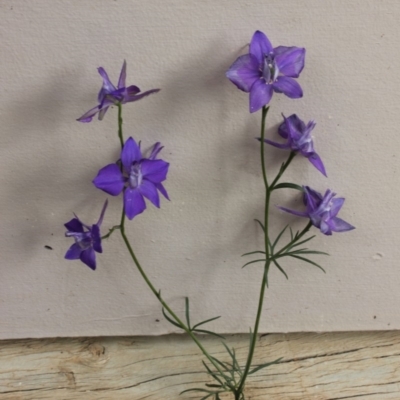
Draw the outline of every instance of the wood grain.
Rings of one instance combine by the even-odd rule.
[[[0,342],[0,398],[4,400],[115,399],[121,400],[190,399],[201,398],[195,394],[178,395],[180,391],[196,386],[201,386],[208,381],[201,364],[201,355],[191,341],[184,337],[176,335],[159,337],[64,338],[36,340],[13,340]],[[314,400],[364,399],[373,400],[400,399],[400,332],[380,332],[356,333],[295,334],[278,334],[264,335],[260,338],[255,363],[260,363],[284,357],[280,363],[251,377],[246,388],[247,399]],[[248,342],[247,335],[228,336],[229,345],[235,347],[240,361],[244,363]],[[225,352],[219,340],[212,338],[204,338],[205,344],[214,355],[223,358]]]

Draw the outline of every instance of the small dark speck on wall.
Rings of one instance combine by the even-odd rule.
[[[46,245],[43,247],[49,250],[53,250],[54,249],[50,246]]]
[[[376,319],[378,317],[374,316],[373,319]]]
[[[159,319],[156,319],[155,322],[159,322]]]

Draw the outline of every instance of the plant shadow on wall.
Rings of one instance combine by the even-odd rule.
[[[234,197],[238,184],[233,178],[245,161],[246,156],[235,150],[243,145],[250,146],[239,132],[233,132],[231,128],[227,129],[227,121],[230,120],[228,103],[230,89],[225,77],[226,68],[231,61],[228,54],[222,58],[214,49],[223,47],[224,43],[220,38],[216,37],[213,45],[199,51],[195,51],[186,58],[181,58],[171,67],[162,68],[165,83],[157,97],[157,101],[162,105],[157,112],[157,117],[161,122],[157,137],[165,146],[165,157],[173,152],[169,159],[171,165],[169,174],[173,174],[174,179],[168,183],[171,190],[171,204],[161,212],[165,219],[167,213],[171,215],[169,223],[173,232],[192,232],[192,235],[170,237],[171,248],[183,248],[175,255],[182,280],[187,282],[187,292],[198,292],[197,288],[203,286],[212,287],[228,273],[228,265],[224,262],[228,246],[240,246],[240,238],[231,229],[227,236],[226,221],[222,217],[226,212],[226,207]],[[196,280],[190,279],[193,274],[190,263],[198,265],[203,273],[196,274]],[[196,302],[201,302],[206,293],[196,293]],[[223,320],[215,322],[223,329]],[[226,245],[228,238],[236,242]],[[232,158],[239,158],[239,162],[233,162]],[[210,197],[220,200],[210,202]],[[179,208],[179,218],[174,218]],[[213,135],[213,140],[209,141],[209,135]],[[196,234],[196,229],[201,229],[200,233]],[[184,246],[180,245],[184,239]]]
[[[264,191],[263,207],[264,215],[255,221],[262,235],[262,244],[250,249],[244,254],[243,268],[256,264],[260,266],[258,272],[260,289],[255,321],[249,336],[249,348],[245,363],[239,361],[233,348],[217,333],[210,330],[208,325],[221,317],[211,315],[202,321],[195,320],[191,312],[189,297],[184,298],[184,312],[175,312],[164,297],[162,289],[156,286],[139,260],[126,232],[126,225],[149,207],[160,208],[165,200],[169,200],[167,177],[170,165],[164,158],[163,144],[155,142],[147,153],[143,151],[140,138],[124,137],[123,112],[124,104],[138,101],[157,93],[159,89],[151,89],[143,92],[136,86],[127,84],[125,61],[122,67],[118,82],[113,85],[103,67],[98,69],[103,81],[96,105],[77,120],[88,124],[97,115],[101,121],[110,106],[116,105],[118,126],[115,142],[120,150],[120,158],[107,160],[92,181],[94,186],[107,194],[121,199],[121,217],[105,234],[102,224],[107,205],[106,199],[99,217],[94,221],[81,220],[76,216],[66,223],[66,235],[74,240],[64,256],[69,260],[80,260],[94,271],[97,266],[97,257],[103,252],[103,242],[120,236],[133,263],[149,288],[159,302],[164,318],[176,328],[186,333],[203,353],[203,364],[210,381],[206,386],[185,390],[181,393],[196,392],[204,400],[210,398],[218,400],[223,393],[230,393],[237,400],[244,400],[246,395],[245,388],[248,377],[265,368],[269,368],[280,362],[281,357],[258,365],[253,364],[266,291],[269,286],[269,273],[272,267],[288,278],[284,260],[289,259],[324,270],[314,258],[328,253],[313,249],[312,240],[318,232],[328,236],[335,232],[345,232],[355,228],[337,216],[345,201],[329,189],[321,193],[306,185],[301,185],[285,180],[285,173],[295,157],[311,164],[315,172],[326,176],[325,166],[315,149],[311,133],[315,126],[314,121],[304,122],[295,114],[284,116],[278,128],[278,141],[266,137],[266,121],[273,95],[283,94],[292,99],[301,98],[303,92],[297,80],[304,66],[305,48],[280,46],[274,48],[262,32],[256,30],[250,44],[249,53],[239,57],[229,69],[226,75],[238,88],[249,94],[250,113],[261,111],[261,128],[257,136],[262,175],[259,179]],[[271,199],[282,190],[301,193],[304,205],[298,208],[278,207],[282,211],[304,219],[302,228],[297,230],[285,225],[276,236],[271,234]],[[286,158],[276,173],[267,175],[266,151],[271,146],[285,152]],[[218,359],[207,350],[202,339],[202,334],[220,337],[226,356]],[[227,185],[228,193],[231,186]]]
[[[69,120],[70,116],[66,115],[70,109],[68,105],[69,99],[74,97],[75,90],[68,82],[78,80],[76,69],[69,71],[57,71],[47,78],[46,88],[33,83],[31,87],[25,87],[24,92],[13,94],[17,100],[10,102],[3,116],[5,122],[2,129],[3,143],[2,150],[9,159],[8,168],[1,173],[8,184],[7,189],[1,193],[1,208],[11,210],[12,221],[7,215],[3,220],[3,229],[10,233],[7,239],[11,248],[24,248],[23,252],[2,255],[5,265],[12,264],[17,268],[31,265],[32,256],[43,251],[43,246],[48,243],[52,232],[54,235],[53,240],[60,230],[57,221],[57,205],[62,204],[71,192],[65,188],[73,186],[75,190],[84,192],[85,184],[90,177],[90,171],[80,170],[80,174],[66,173],[72,170],[76,161],[72,160],[67,149],[69,141],[63,135],[71,126],[63,125],[62,121]],[[54,257],[62,254],[60,245],[59,251],[45,252],[46,256]],[[69,149],[77,152],[80,149]],[[85,200],[89,202],[89,196]]]

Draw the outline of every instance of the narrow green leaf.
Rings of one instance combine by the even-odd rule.
[[[230,370],[223,362],[212,356],[210,357],[221,366],[227,371],[231,371]]]
[[[197,327],[212,321],[219,319],[222,316],[216,316],[218,317],[214,317],[209,319],[196,324],[191,328],[194,329]]]
[[[201,333],[212,335],[220,338],[225,339],[225,337],[221,335],[211,331],[200,329],[192,329],[192,332]]]
[[[260,226],[264,233],[265,233],[265,228],[261,221],[257,219],[253,220],[256,221]],[[268,244],[271,250],[271,242],[268,236]]]
[[[280,266],[276,260],[273,260],[274,263],[279,270],[283,273],[287,280],[288,278],[289,280],[288,276],[281,266]]]
[[[290,248],[296,247],[305,243],[313,239],[316,235],[314,235],[304,240],[293,244]]]
[[[223,385],[223,383],[221,379],[219,378],[217,373],[212,371],[204,361],[203,359],[202,362],[208,372],[209,376],[210,375],[218,382],[222,385]]]
[[[249,372],[249,376],[250,375],[262,369],[278,363],[284,358],[282,357],[274,361],[268,363],[262,364],[256,367],[252,370]]]
[[[291,227],[288,229],[290,229],[291,243],[293,240],[293,232]]]
[[[266,259],[256,259],[258,260],[254,260],[247,263],[242,266],[242,268],[246,267],[247,265],[263,261],[264,261],[265,263]]]
[[[313,261],[303,257],[296,255],[290,255],[290,256],[303,261],[311,264],[322,270],[325,274],[326,272],[320,265]]]
[[[251,251],[253,252],[244,253],[241,257],[250,255],[259,253],[261,254],[265,254],[265,251]]]
[[[189,302],[189,298],[187,297],[185,297],[185,314],[188,328],[191,330],[190,323],[190,319]]]
[[[162,312],[164,316],[167,320],[169,322],[173,325],[181,329],[183,328],[177,323],[170,318],[166,313],[164,309],[165,308],[162,308]]]
[[[233,348],[232,350],[225,344],[227,343],[222,342],[222,343],[232,359],[233,364],[232,365],[235,370],[241,375],[241,371],[239,363],[237,361],[235,351]]]
[[[298,190],[302,192],[303,192],[303,188],[300,186],[296,184],[285,182],[283,183],[281,183],[275,186],[274,186],[273,190],[278,189],[288,188]]]
[[[265,228],[261,221],[257,219],[253,220],[255,221],[259,224],[261,228],[264,232],[265,234]]]
[[[210,384],[206,383],[205,386],[212,388],[220,388],[223,386],[215,384]]]
[[[287,254],[312,254],[321,255],[325,255],[329,256],[329,253],[318,251],[311,250],[305,249],[301,249],[293,251]]]
[[[191,389],[187,389],[181,392],[180,391],[180,395],[184,393],[195,391],[204,392],[212,392],[210,391],[209,391],[203,388],[189,388]]]
[[[285,232],[288,227],[288,225],[286,225],[276,238],[273,244],[272,245],[272,251],[278,243],[284,232]]]

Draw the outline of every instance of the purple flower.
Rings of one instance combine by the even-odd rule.
[[[125,213],[130,220],[142,212],[146,209],[145,197],[153,203],[156,207],[160,207],[159,191],[168,200],[168,195],[162,183],[166,178],[169,166],[170,164],[156,157],[163,147],[159,143],[155,143],[148,158],[143,158],[140,147],[131,136],[125,143],[121,153],[122,173],[117,164],[110,164],[101,169],[93,182],[96,187],[114,196],[119,195],[124,190],[124,207]]]
[[[96,270],[96,261],[95,252],[102,253],[100,230],[100,226],[102,222],[107,207],[108,201],[105,201],[100,217],[97,223],[91,226],[91,227],[81,222],[77,216],[64,225],[68,230],[65,234],[65,236],[74,238],[75,242],[69,249],[65,255],[65,259],[72,260],[79,259],[93,270]]]
[[[336,194],[329,190],[326,191],[324,196],[305,185],[304,190],[304,195],[303,200],[306,207],[306,212],[301,212],[288,209],[284,207],[278,207],[282,210],[298,216],[310,218],[312,224],[316,227],[320,229],[323,234],[328,235],[332,235],[332,232],[345,232],[356,228],[338,217],[337,215],[344,203],[345,198],[334,198]]]
[[[283,144],[277,143],[264,138],[264,142],[281,149],[289,149],[293,151],[298,152],[308,159],[323,175],[327,176],[326,173],[325,168],[321,159],[314,149],[313,140],[311,136],[311,132],[314,128],[316,124],[314,121],[309,121],[307,125],[300,119],[295,113],[287,118],[283,116],[284,120],[278,129],[279,135],[288,141]]]
[[[102,67],[98,68],[99,73],[103,79],[103,85],[98,95],[98,99],[99,105],[88,111],[77,120],[81,122],[90,122],[94,116],[98,113],[98,119],[102,120],[109,107],[112,105],[121,104],[137,101],[150,94],[158,92],[161,89],[154,89],[141,93],[139,88],[134,85],[126,87],[126,61],[124,61],[120,74],[117,88],[112,84],[106,72]]]
[[[273,48],[270,42],[264,33],[256,31],[253,36],[250,45],[249,53],[238,58],[227,71],[226,75],[241,91],[250,92],[250,112],[256,112],[270,102],[274,91],[278,93],[282,93],[291,98],[299,98],[303,96],[303,92],[300,86],[293,78],[298,78],[304,66],[305,48],[280,46]]]

